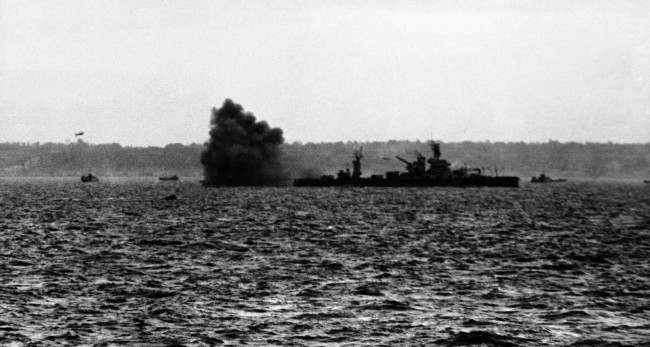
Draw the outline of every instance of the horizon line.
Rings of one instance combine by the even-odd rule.
[[[516,141],[508,140],[474,140],[446,141],[438,139],[431,140],[409,139],[390,139],[388,140],[348,140],[326,141],[303,141],[297,140],[284,142],[283,145],[331,144],[340,143],[349,144],[380,143],[401,142],[424,143],[431,141],[435,141],[444,144],[478,143],[499,144],[548,144],[552,143],[567,144],[580,144],[584,145],[591,144],[637,145],[650,145],[650,141],[644,142],[590,141],[563,141],[551,139],[544,141],[528,141],[520,140]],[[162,145],[156,144],[144,144],[140,145],[132,144],[123,144],[119,142],[105,142],[99,143],[83,141],[81,138],[77,141],[62,142],[48,141],[43,142],[39,141],[30,142],[8,141],[0,142],[0,145],[22,145],[27,146],[51,144],[58,145],[69,145],[76,144],[80,141],[85,144],[94,146],[109,145],[118,145],[122,147],[143,148],[154,147],[163,148],[172,145],[177,145],[190,146],[197,145],[204,146],[208,141],[187,143],[181,142],[170,142]]]

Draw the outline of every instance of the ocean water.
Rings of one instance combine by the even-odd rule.
[[[118,181],[83,184],[74,180],[0,180],[0,345],[173,346],[256,345],[388,346],[405,345],[562,346],[635,346],[650,342],[650,186],[641,184],[583,183],[525,185],[520,188],[204,188],[195,182]]]

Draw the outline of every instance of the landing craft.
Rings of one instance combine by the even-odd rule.
[[[544,174],[546,173],[541,173],[539,176],[531,178],[531,183],[550,183],[565,182],[568,180],[564,179],[554,179],[546,175]]]
[[[81,181],[85,183],[95,182],[99,182],[99,178],[91,173],[86,174],[88,175],[82,175],[81,177]]]
[[[159,180],[162,181],[178,181],[179,179],[180,178],[176,175],[172,175],[174,176],[163,176],[159,177]]]
[[[481,186],[490,187],[519,187],[519,177],[509,176],[491,176],[483,175],[483,171],[478,168],[463,168],[452,170],[449,162],[440,158],[440,144],[436,142],[430,142],[433,157],[428,159],[418,152],[415,161],[411,162],[398,156],[397,159],[405,163],[407,172],[391,171],[382,175],[373,175],[369,177],[362,177],[361,170],[362,149],[354,152],[353,172],[340,170],[336,177],[329,175],[325,175],[318,179],[302,178],[294,180],[294,186],[368,186],[391,187],[417,187],[440,186],[465,187],[472,186],[477,187]],[[428,162],[429,168],[425,167]]]

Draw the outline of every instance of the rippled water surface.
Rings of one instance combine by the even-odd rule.
[[[604,346],[637,345],[650,342],[650,185],[618,184],[569,184],[524,186],[520,189],[258,188],[203,188],[195,183],[122,182],[90,184],[50,180],[32,181],[0,180],[0,345],[192,346],[229,345],[434,345],[541,346],[545,345]],[[178,198],[165,200],[172,193]]]

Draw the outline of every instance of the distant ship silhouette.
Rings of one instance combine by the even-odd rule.
[[[466,187],[473,186],[498,187],[519,187],[519,177],[509,176],[487,176],[482,174],[482,170],[478,168],[461,168],[452,170],[448,161],[440,158],[440,144],[432,141],[430,145],[434,157],[427,159],[418,152],[416,160],[412,162],[400,157],[395,157],[406,164],[406,172],[392,171],[387,172],[383,175],[373,175],[369,177],[362,177],[361,170],[362,148],[354,152],[353,169],[352,174],[348,169],[339,171],[336,177],[329,175],[325,175],[319,178],[299,178],[294,181],[294,186],[377,186],[392,187],[413,186],[417,187],[438,186]],[[428,161],[429,169],[425,168]]]

